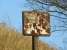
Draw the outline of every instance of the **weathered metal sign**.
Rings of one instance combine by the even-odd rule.
[[[23,34],[26,35],[37,36],[46,35],[50,35],[50,17],[49,13],[45,12],[35,11],[25,11],[22,13],[23,21]]]

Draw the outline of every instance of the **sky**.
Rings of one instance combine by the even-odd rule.
[[[14,27],[20,31],[21,30],[22,22],[22,9],[24,2],[21,0],[0,0],[0,22],[8,22],[6,23]]]
[[[24,0],[0,0],[0,22],[5,22],[10,25],[14,27],[19,31],[22,29],[22,11],[31,9],[28,7],[27,8],[25,3],[28,3]],[[52,33],[50,33],[52,34],[48,37],[43,36],[45,37],[39,37],[40,40],[47,43],[51,46],[51,45],[54,46],[54,45],[59,48],[61,48],[58,50],[66,50],[67,48],[66,44],[67,45],[66,37],[67,39],[66,35],[67,36],[66,32],[67,34],[67,31],[57,31]],[[57,25],[60,26],[64,26],[64,24],[65,23],[61,22],[61,19],[51,16],[50,20],[51,18],[51,23],[49,23],[53,26]],[[56,13],[50,13],[56,15],[63,17],[66,17],[61,14],[62,15],[60,15]],[[60,29],[58,30],[63,29],[65,28],[60,27],[62,28],[57,28],[59,27],[55,28],[54,27],[50,29]],[[54,7],[49,8],[52,10],[57,9]],[[59,22],[59,20],[60,20],[60,21]],[[66,21],[66,20],[65,19],[65,21]],[[65,24],[65,26],[66,26],[66,25]]]

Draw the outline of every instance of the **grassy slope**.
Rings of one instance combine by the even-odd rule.
[[[8,27],[4,26],[0,26],[0,50],[32,50],[32,38],[31,37],[23,36],[16,31]],[[55,50],[55,48],[51,48],[46,44],[43,43],[39,41],[39,46],[38,44],[39,50]]]

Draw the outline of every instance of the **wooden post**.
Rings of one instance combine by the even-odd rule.
[[[36,47],[38,47],[38,36],[32,36],[32,50],[40,50]]]

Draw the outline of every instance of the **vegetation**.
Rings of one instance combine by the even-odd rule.
[[[31,37],[20,35],[22,34],[16,31],[16,30],[11,28],[6,25],[2,24],[4,25],[0,24],[0,50],[32,50],[32,38]],[[55,48],[51,48],[46,44],[43,43],[39,41],[39,42],[38,46],[39,50],[55,50]]]

